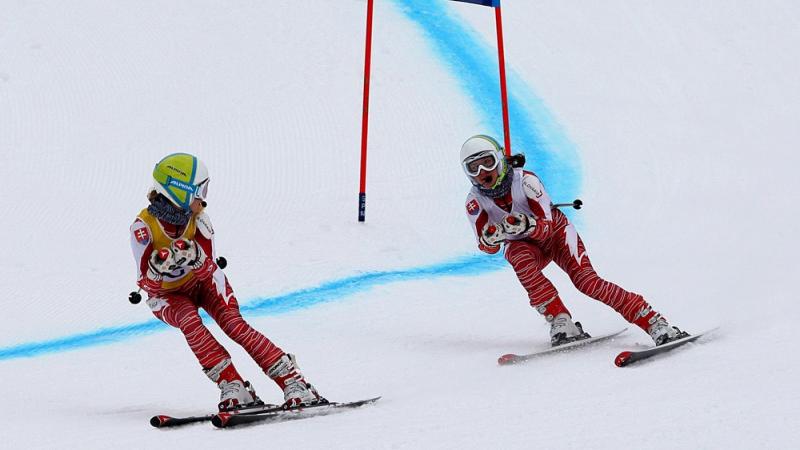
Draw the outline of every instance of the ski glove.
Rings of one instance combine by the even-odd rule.
[[[167,274],[180,267],[180,266],[176,261],[174,253],[171,248],[165,247],[160,249],[154,249],[148,261],[148,277],[156,281],[160,281],[163,275]]]
[[[489,247],[497,247],[501,244],[506,240],[506,234],[504,230],[502,225],[498,224],[487,223],[483,228],[480,238],[481,243]]]
[[[210,257],[209,259],[202,247],[192,240],[178,239],[172,243],[171,248],[175,254],[175,258],[179,266],[183,266],[191,268],[194,272],[196,277],[200,280],[207,279],[216,270],[216,266]]]
[[[512,235],[517,236],[530,234],[536,225],[536,219],[523,213],[516,212],[508,215],[502,220],[502,225],[504,230],[507,235]]]
[[[190,267],[193,269],[201,267],[206,257],[201,247],[193,240],[179,239],[172,242],[171,249],[175,256],[176,263],[180,267]]]

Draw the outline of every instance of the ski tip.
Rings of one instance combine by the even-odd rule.
[[[615,365],[618,367],[623,367],[627,364],[629,360],[631,355],[631,351],[625,351],[621,353],[615,358]]]
[[[150,424],[154,427],[159,428],[165,425],[170,418],[169,416],[161,415],[155,415],[157,416],[153,416],[150,420]]]
[[[498,364],[501,365],[507,365],[515,363],[518,357],[517,355],[513,354],[505,354],[498,358]]]
[[[379,400],[383,397],[381,396],[371,398],[352,402],[331,402],[327,404],[336,407],[357,407],[377,402]],[[320,405],[323,406],[325,405]]]

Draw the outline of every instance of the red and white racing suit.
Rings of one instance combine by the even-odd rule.
[[[181,331],[204,370],[208,371],[230,357],[229,353],[214,337],[204,325],[197,309],[202,307],[217,323],[228,336],[244,348],[255,361],[265,372],[283,355],[283,351],[262,334],[253,328],[242,318],[236,298],[224,272],[215,264],[214,231],[206,213],[193,214],[188,224],[180,228],[157,219],[144,209],[130,227],[132,248],[137,268],[137,284],[150,295],[146,303],[157,318]],[[154,249],[169,247],[173,241],[180,238],[194,241],[201,247],[209,259],[203,271],[194,271],[189,267],[179,268],[164,276],[162,280],[154,280],[148,273],[148,261]],[[232,377],[241,379],[236,372]]]
[[[535,226],[523,235],[508,235],[505,245],[505,258],[513,267],[521,283],[528,293],[530,304],[549,321],[562,312],[570,314],[552,283],[542,274],[542,270],[552,261],[566,272],[577,289],[586,295],[611,307],[619,313],[629,322],[638,326],[647,332],[651,320],[659,317],[641,295],[630,292],[600,277],[593,268],[583,243],[575,228],[561,211],[552,207],[551,200],[537,176],[531,172],[514,168],[511,190],[505,197],[493,199],[483,195],[474,186],[466,199],[466,211],[478,240],[479,250],[492,254],[499,252],[500,246],[488,246],[480,241],[481,233],[487,223],[498,224],[510,213],[523,213],[535,218]]]

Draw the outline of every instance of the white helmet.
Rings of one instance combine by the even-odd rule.
[[[172,203],[180,208],[187,210],[195,198],[202,200],[206,199],[209,181],[208,171],[205,165],[196,157],[190,154],[182,153],[175,153],[167,156],[157,163],[153,171],[154,184],[153,189],[164,196]]]
[[[502,181],[508,170],[503,149],[501,145],[492,137],[485,135],[477,135],[471,137],[465,141],[461,148],[460,157],[463,170],[473,184],[476,184],[474,177],[478,175],[481,170],[488,171],[498,169],[498,184]]]

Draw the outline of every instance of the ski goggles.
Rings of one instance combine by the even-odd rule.
[[[166,176],[159,179],[157,177],[157,181],[181,207],[187,208],[195,198],[204,201],[207,195],[208,189],[209,179],[205,180],[198,185],[192,185],[177,179],[170,176]],[[184,193],[181,194],[172,188],[176,188]]]
[[[206,179],[195,187],[194,197],[202,201],[206,199],[210,179]]]
[[[468,175],[473,177],[477,176],[480,172],[482,170],[489,172],[497,168],[500,162],[494,151],[485,151],[487,152],[482,152],[464,161],[463,166],[465,171]]]

